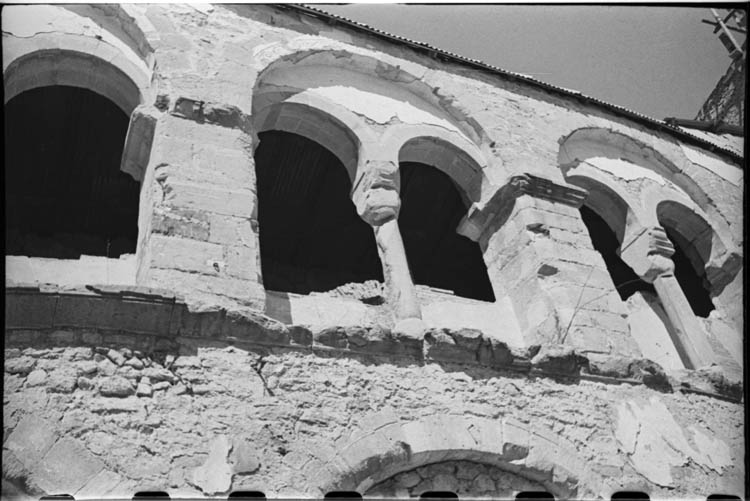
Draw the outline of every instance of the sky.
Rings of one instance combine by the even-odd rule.
[[[658,119],[672,117],[693,119],[731,62],[727,52],[710,25],[701,23],[701,19],[713,19],[709,8],[700,4],[696,7],[632,6],[489,5],[317,4],[317,8],[402,36],[493,65],[506,70],[526,74],[542,81],[577,91]]]

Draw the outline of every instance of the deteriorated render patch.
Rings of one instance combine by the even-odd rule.
[[[233,492],[263,492],[270,499],[322,498],[329,491],[378,498],[416,498],[429,493],[480,499],[513,499],[522,491],[546,492],[557,499],[609,499],[617,492],[641,492],[653,499],[705,499],[711,494],[745,497],[743,366],[744,313],[741,137],[736,126],[678,121],[666,124],[581,95],[366,28],[301,5],[16,5],[2,10],[8,215],[3,390],[2,499],[66,495],[81,499],[131,499],[135,493],[166,493],[173,499],[227,498]],[[744,58],[737,59],[710,103],[731,107],[715,116],[736,119],[737,74],[744,74]]]

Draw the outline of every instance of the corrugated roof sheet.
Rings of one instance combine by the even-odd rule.
[[[568,89],[541,81],[527,75],[504,70],[481,61],[443,50],[426,43],[395,35],[359,22],[337,15],[326,12],[318,8],[301,4],[275,5],[279,8],[291,8],[306,13],[315,15],[346,24],[356,29],[362,30],[389,40],[407,44],[418,49],[427,50],[441,56],[459,63],[467,64],[503,76],[570,97],[574,97],[594,104],[616,113],[670,134],[688,142],[701,146],[709,150],[729,157],[740,165],[744,163],[742,150],[732,146],[722,141],[704,134],[700,137],[694,133],[692,128],[689,133],[684,129],[647,116],[632,110],[585,95],[577,91]]]

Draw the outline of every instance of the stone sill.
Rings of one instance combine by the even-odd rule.
[[[729,380],[717,367],[679,371],[668,376],[658,364],[646,359],[634,359],[615,356],[577,353],[569,346],[549,345],[513,348],[474,329],[428,328],[421,338],[410,337],[380,326],[333,326],[317,329],[284,324],[252,310],[231,310],[216,308],[209,311],[191,311],[182,298],[161,290],[142,287],[88,286],[84,288],[62,288],[48,285],[19,284],[6,287],[6,347],[15,347],[54,342],[69,344],[117,344],[147,352],[173,352],[194,350],[198,345],[284,348],[348,356],[411,360],[415,362],[484,367],[488,369],[523,373],[531,377],[552,377],[576,381],[583,379],[615,383],[642,384],[660,391],[690,391],[733,401],[742,401],[742,383]],[[105,332],[92,335],[92,330]]]
[[[52,283],[64,286],[78,286],[91,283],[106,284],[135,285],[137,262],[134,254],[127,254],[117,258],[83,255],[78,259],[62,259],[19,256],[5,256],[6,276],[6,282],[36,284]]]

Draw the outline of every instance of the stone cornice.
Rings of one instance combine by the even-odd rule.
[[[140,287],[88,286],[82,289],[17,284],[6,287],[6,347],[23,347],[54,344],[105,346],[124,346],[146,352],[175,352],[200,346],[236,346],[246,349],[290,349],[325,354],[405,359],[420,363],[470,365],[532,376],[619,383],[642,384],[663,391],[684,390],[679,380],[671,380],[658,365],[648,360],[624,358],[613,355],[594,355],[578,353],[568,346],[554,345],[532,346],[523,349],[513,348],[474,329],[427,329],[421,338],[405,336],[380,326],[335,326],[314,330],[304,326],[283,324],[255,311],[218,308],[192,312],[181,299],[166,291]],[[683,371],[701,393],[735,402],[742,392],[741,383],[719,378],[722,384],[711,386],[710,382],[719,379],[703,378],[700,371]],[[696,378],[708,381],[701,387],[694,384]]]
[[[588,195],[587,190],[565,183],[560,183],[544,178],[529,174],[511,176],[506,183],[497,189],[489,201],[482,205],[473,204],[466,215],[459,224],[457,232],[477,242],[485,230],[495,218],[507,213],[517,197],[525,195],[577,208],[581,207]]]

